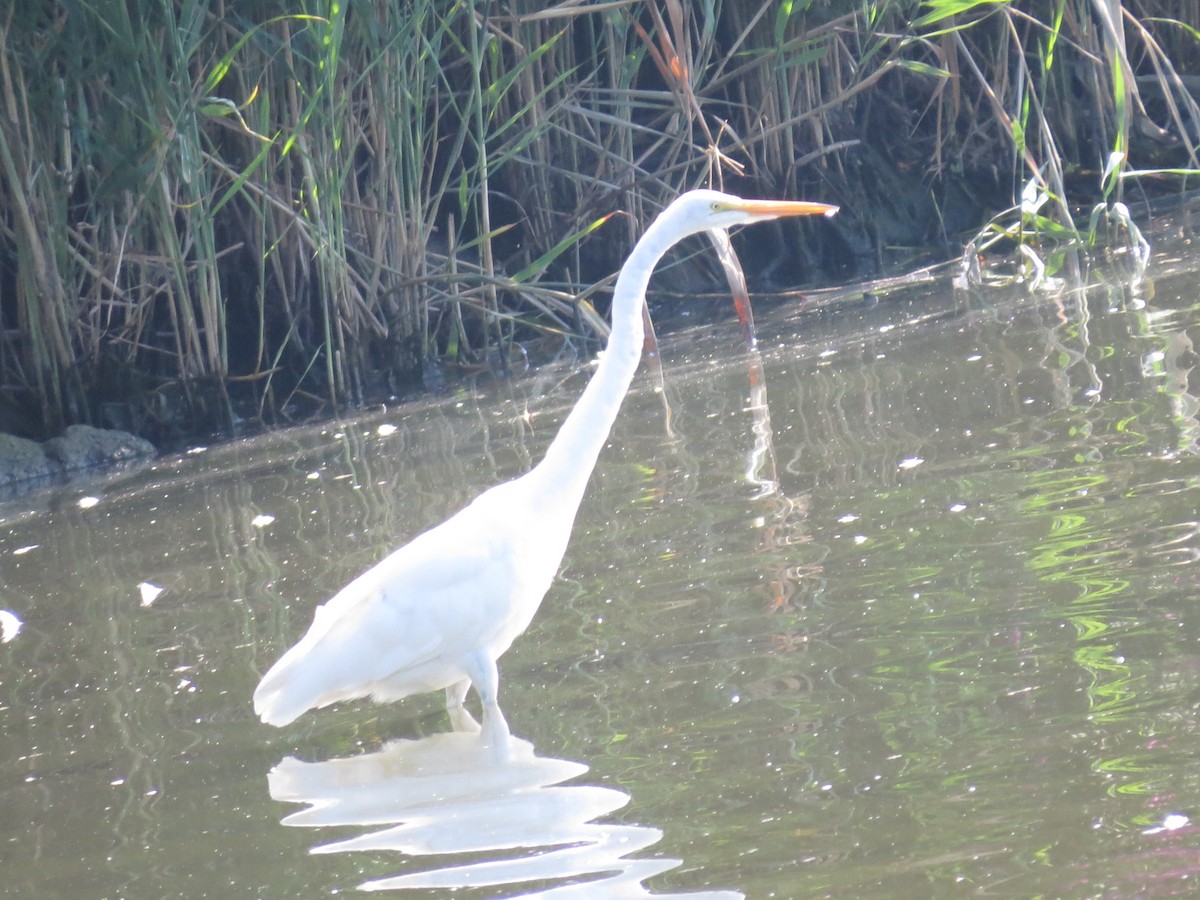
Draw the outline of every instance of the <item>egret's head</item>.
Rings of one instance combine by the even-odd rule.
[[[688,192],[677,198],[668,209],[667,214],[682,236],[717,228],[724,228],[785,217],[820,215],[831,216],[839,210],[837,206],[811,201],[764,200],[745,199],[718,191],[701,189]]]

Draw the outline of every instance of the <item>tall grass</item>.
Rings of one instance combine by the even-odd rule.
[[[1079,246],[1097,244],[1101,220],[1115,226],[1126,248],[1143,266],[1149,251],[1124,202],[1126,181],[1166,173],[1135,168],[1135,158],[1148,162],[1167,157],[1177,160],[1181,186],[1199,175],[1200,107],[1162,45],[1185,37],[1176,60],[1193,68],[1197,62],[1196,8],[1179,8],[1191,20],[1138,17],[1162,9],[1114,0],[1055,0],[1034,5],[930,0],[914,28],[939,47],[948,69],[964,74],[971,91],[943,92],[938,122],[956,118],[973,100],[972,119],[991,123],[988,144],[1010,147],[1007,181],[1012,187],[1014,206],[999,213],[969,245],[964,258],[973,265],[979,250],[1015,240],[1037,283],[1054,273]]]
[[[907,246],[958,240],[1011,201],[1020,228],[1079,235],[1075,222],[1096,202],[1112,205],[1154,177],[1174,190],[1197,165],[1198,110],[1185,74],[1197,68],[1197,10],[1128,0],[1050,0],[1029,4],[937,0],[849,4],[660,0],[578,3],[396,0],[62,0],[55,4],[11,4],[0,17],[0,421],[36,433],[76,420],[129,427],[153,437],[233,426],[240,416],[276,421],[391,394],[418,383],[431,362],[504,366],[514,344],[537,334],[603,333],[586,299],[593,284],[604,286],[647,219],[681,189],[708,183],[750,193],[816,197],[844,204],[836,224],[779,233],[780,246],[853,272]],[[1032,219],[1019,212],[1021,192],[1032,182],[1041,201]],[[993,231],[1013,235],[1002,218]]]

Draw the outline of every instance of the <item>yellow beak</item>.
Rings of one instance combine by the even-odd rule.
[[[812,215],[821,215],[832,216],[838,212],[839,206],[810,201],[761,200],[742,200],[733,205],[738,209],[753,216],[757,219],[766,219]]]

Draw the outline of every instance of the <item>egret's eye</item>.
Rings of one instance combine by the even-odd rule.
[[[722,204],[717,201],[713,201],[710,208],[713,213],[718,213],[722,211]]]

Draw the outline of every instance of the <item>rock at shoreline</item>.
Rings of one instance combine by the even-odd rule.
[[[65,430],[64,434],[45,442],[43,446],[47,457],[66,472],[135,459],[155,454],[157,449],[146,440],[123,431],[101,429],[85,425],[72,425]]]
[[[12,485],[23,481],[49,477],[58,468],[47,455],[43,445],[28,439],[0,433],[0,485]]]
[[[156,448],[144,439],[122,431],[100,429],[84,425],[72,425],[63,434],[42,444],[12,435],[0,434],[0,487],[12,488],[25,482],[37,482],[57,475],[144,458],[156,454]]]

